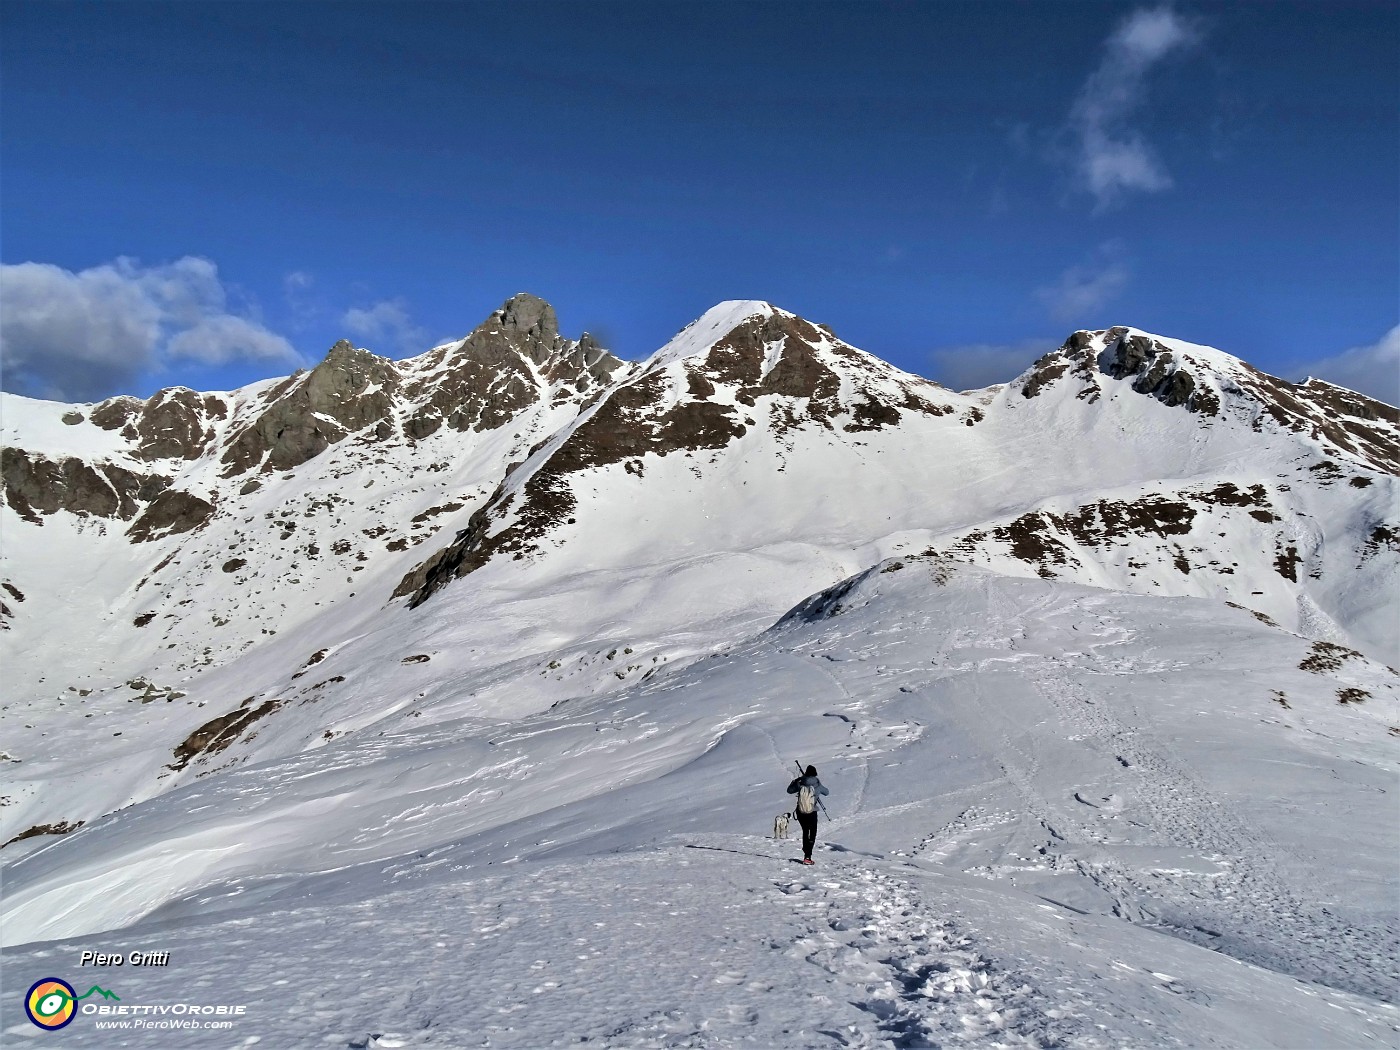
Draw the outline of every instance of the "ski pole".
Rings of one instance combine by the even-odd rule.
[[[820,795],[815,793],[819,808],[829,821],[831,819],[821,799]],[[796,759],[794,761],[799,771],[799,776],[805,776],[804,766]]]

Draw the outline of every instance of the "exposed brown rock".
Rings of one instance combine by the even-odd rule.
[[[459,344],[439,349],[413,363],[416,376],[404,385],[403,398],[422,407],[404,423],[405,434],[418,441],[446,425],[458,431],[483,431],[498,428],[542,396],[537,375],[547,383],[563,383],[582,393],[609,379],[623,364],[586,333],[576,345],[560,336],[554,309],[542,299],[523,293],[511,298]]]
[[[302,667],[290,677],[294,680],[305,674],[307,670],[323,661],[330,652],[330,648],[324,648],[313,653],[302,666]]]
[[[1170,406],[1183,406],[1194,412],[1210,416],[1218,413],[1220,405],[1218,396],[1204,384],[1198,385],[1197,380],[1165,345],[1146,336],[1120,334],[1105,350],[1105,371],[1115,379],[1133,378],[1132,388],[1139,393],[1152,396]]]
[[[710,401],[687,401],[657,412],[665,380],[659,373],[612,390],[597,410],[578,426],[523,486],[521,507],[514,520],[503,530],[492,535],[490,525],[506,516],[513,498],[503,481],[488,501],[474,513],[460,539],[407,574],[394,593],[396,597],[412,595],[414,608],[451,579],[469,574],[500,553],[522,554],[551,527],[564,521],[578,505],[564,477],[577,471],[623,461],[652,452],[662,456],[679,449],[719,449],[746,431],[730,407]]]
[[[38,453],[8,447],[0,450],[0,471],[3,475],[5,501],[22,517],[35,524],[42,524],[41,516],[63,510],[73,514],[126,520],[136,515],[141,503],[153,500],[170,485],[170,478],[157,475],[141,475],[110,463],[89,464],[74,457],[50,459]]]
[[[1020,382],[1020,388],[1023,398],[1034,398],[1067,374],[1073,375],[1081,385],[1075,397],[1096,402],[1102,391],[1097,378],[1098,362],[1096,355],[1090,352],[1095,338],[1105,333],[1081,331],[1071,334],[1060,348],[1044,355],[1035,362]]]
[[[1159,496],[1146,496],[1133,502],[1098,501],[1065,514],[1056,514],[1046,511],[1029,512],[1004,525],[968,533],[950,547],[948,553],[957,557],[970,557],[989,539],[1007,544],[1011,556],[1038,566],[1038,574],[1044,577],[1055,576],[1053,566],[1079,563],[1068,540],[1083,546],[1107,546],[1129,535],[1169,537],[1191,532],[1196,511],[1186,503]],[[1183,572],[1190,572],[1190,566],[1180,548],[1175,548],[1174,565]]]
[[[70,833],[81,827],[85,822],[80,820],[73,822],[60,821],[55,823],[32,826],[4,843],[0,848],[21,841],[43,835],[61,835]]]
[[[277,391],[260,417],[237,433],[222,457],[227,478],[258,467],[265,471],[288,470],[302,464],[352,433],[383,420],[390,410],[400,383],[399,372],[392,362],[340,340],[314,370],[299,377],[286,389]]]
[[[901,418],[899,411],[892,405],[867,396],[853,406],[852,413],[853,419],[842,428],[849,432],[856,432],[881,429],[886,426],[897,425]]]
[[[453,501],[430,508],[412,517],[410,522],[416,524],[425,522],[433,517],[446,513],[454,513],[463,508],[464,504]]]
[[[1271,506],[1266,490],[1261,484],[1254,484],[1247,490],[1241,490],[1233,482],[1223,482],[1214,489],[1207,492],[1185,492],[1186,497],[1195,501],[1210,504],[1244,507],[1249,506],[1258,506],[1267,507]],[[1273,514],[1267,514],[1261,520],[1273,520]]]
[[[134,522],[128,531],[128,535],[136,542],[144,542],[176,534],[193,531],[201,527],[213,516],[215,509],[214,505],[203,499],[183,490],[169,489],[157,496]]]
[[[1052,516],[1052,520],[1071,534],[1082,545],[1095,545],[1132,534],[1140,536],[1155,535],[1163,537],[1190,533],[1197,512],[1186,503],[1154,495],[1144,497],[1131,503],[1104,501],[1080,507],[1077,511],[1061,516]]]
[[[1244,364],[1245,378],[1241,384],[1261,405],[1263,416],[1282,428],[1309,435],[1332,448],[1348,453],[1377,470],[1392,475],[1400,475],[1400,410],[1359,393],[1314,380],[1299,384],[1290,383]]]
[[[1383,549],[1395,552],[1400,551],[1400,523],[1387,523],[1383,522],[1376,525],[1372,530],[1361,550],[1361,558],[1363,562],[1379,553]]]
[[[1046,578],[1055,574],[1048,568],[1052,564],[1064,564],[1073,559],[1064,543],[1053,535],[1050,525],[1041,514],[1033,513],[1024,515],[1005,526],[998,527],[992,530],[992,536],[1009,544],[1011,555],[1021,560],[1040,565],[1039,575]]]
[[[1029,399],[1037,396],[1046,387],[1062,376],[1070,368],[1070,363],[1060,351],[1054,351],[1041,357],[1034,363],[1030,374],[1021,388],[1022,396]]]
[[[1314,641],[1308,654],[1299,665],[1299,669],[1319,674],[1329,673],[1340,669],[1344,661],[1351,658],[1364,659],[1359,652],[1337,644],[1324,641]]]
[[[144,403],[134,422],[139,442],[133,454],[146,461],[163,458],[197,459],[204,454],[214,437],[214,432],[207,422],[211,418],[221,418],[227,414],[227,407],[213,394],[201,394],[186,388],[169,388],[160,391]]]
[[[199,727],[174,749],[174,762],[167,767],[176,771],[182,770],[195,758],[216,754],[229,746],[253,723],[271,713],[283,705],[284,701],[270,698],[254,708],[242,707],[226,715],[215,718]]]
[[[97,405],[90,414],[90,421],[104,430],[112,431],[126,428],[140,413],[144,403],[134,397],[123,395],[106,400]],[[136,432],[133,425],[130,436],[135,436]]]

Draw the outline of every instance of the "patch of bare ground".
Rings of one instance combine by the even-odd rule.
[[[254,698],[250,697],[237,710],[211,720],[200,726],[173,750],[175,761],[166,767],[177,772],[184,769],[191,761],[223,751],[260,719],[270,714],[286,703],[279,699],[269,699],[254,707],[249,707]]]
[[[326,648],[317,651],[312,654],[298,671],[291,676],[292,680],[302,677],[308,669],[324,660],[331,650]]]
[[[1314,641],[1309,653],[1299,665],[1299,669],[1320,674],[1340,669],[1344,661],[1349,658],[1363,659],[1362,654],[1356,651],[1334,643],[1323,641]]]
[[[1361,558],[1363,562],[1376,555],[1383,549],[1395,552],[1400,550],[1400,524],[1392,524],[1383,522],[1375,525],[1361,550]]]
[[[81,821],[71,822],[62,821],[50,824],[34,825],[0,845],[3,848],[14,843],[43,835],[60,835],[67,834],[81,827],[86,822]]]
[[[452,513],[461,510],[465,504],[453,501],[439,506],[432,507],[411,518],[411,522],[416,524],[425,522],[435,516],[446,513]]]
[[[1258,620],[1268,626],[1278,628],[1279,624],[1266,614],[1231,601],[1226,601],[1225,604],[1232,608],[1250,613]]]
[[[991,535],[1009,545],[1011,556],[1039,566],[1038,574],[1048,578],[1054,575],[1049,565],[1063,565],[1074,559],[1066,545],[1053,534],[1050,523],[1039,512],[1024,515],[1004,526],[1000,526],[992,530]]]

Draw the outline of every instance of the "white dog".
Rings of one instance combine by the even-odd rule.
[[[786,839],[788,836],[788,829],[792,814],[786,812],[778,815],[775,819],[773,835],[774,839]]]

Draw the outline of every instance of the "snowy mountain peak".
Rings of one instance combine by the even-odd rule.
[[[1200,416],[1204,426],[1214,419],[1244,423],[1256,432],[1281,430],[1308,438],[1325,453],[1392,474],[1400,472],[1400,410],[1353,391],[1311,380],[1298,384],[1265,373],[1239,358],[1217,349],[1121,326],[1103,330],[1073,332],[1060,348],[1045,355],[1009,385],[1024,398],[1035,398],[1052,388],[1090,403],[1127,391]]]
[[[777,315],[792,316],[764,301],[750,300],[735,300],[718,303],[688,325],[646,361],[644,371],[649,371],[692,356],[706,354],[717,342],[750,319],[771,317]]]
[[[517,559],[542,552],[547,536],[562,539],[576,522],[583,486],[594,485],[597,474],[642,479],[652,458],[698,459],[689,469],[702,482],[711,476],[702,463],[715,465],[742,447],[782,471],[782,452],[820,433],[823,441],[854,446],[863,434],[899,426],[906,413],[932,418],[953,414],[964,400],[928,380],[904,372],[839,340],[830,330],[762,301],[722,302],[693,323],[637,369],[623,376],[589,407],[516,466],[450,545],[406,575],[394,593],[418,606],[449,581],[480,569],[494,558],[507,553]]]

